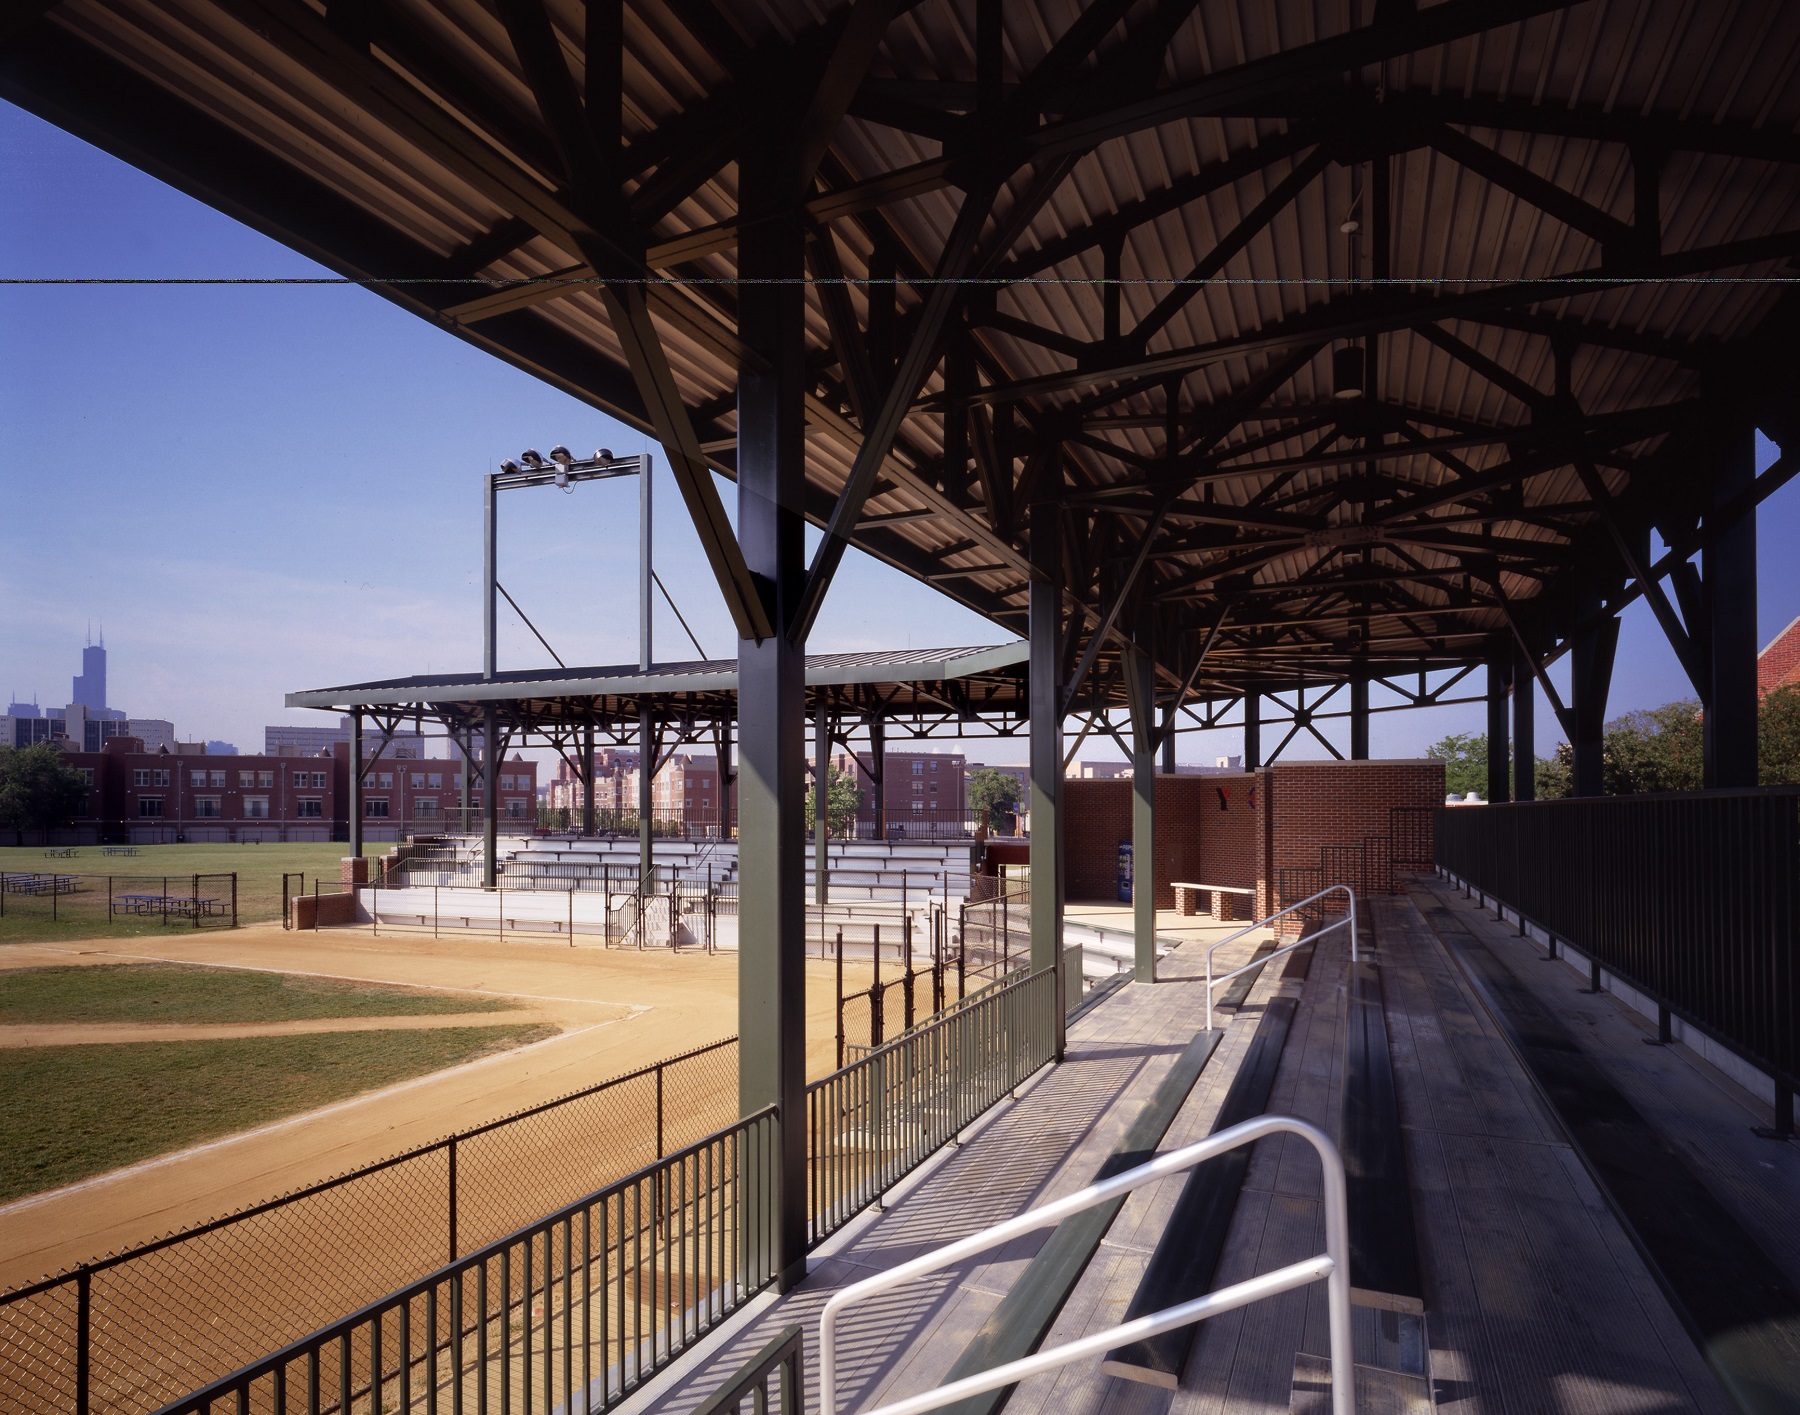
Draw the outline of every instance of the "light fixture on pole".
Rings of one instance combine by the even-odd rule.
[[[1362,345],[1350,344],[1334,350],[1332,358],[1334,388],[1333,395],[1335,399],[1345,401],[1363,398],[1366,387],[1366,355]]]

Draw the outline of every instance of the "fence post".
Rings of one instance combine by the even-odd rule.
[[[199,874],[194,874],[192,881],[191,904],[195,930],[199,929],[201,925],[200,917],[202,907],[199,894],[200,880]]]
[[[457,1136],[453,1133],[447,1142],[448,1160],[448,1220],[449,1260],[453,1262],[459,1257],[458,1211],[459,1205],[458,1180],[458,1157]]]
[[[912,935],[912,922],[910,914],[903,911],[902,930],[906,961],[904,977],[904,1017],[906,1029],[910,1030],[915,1022],[914,984],[915,976]]]
[[[665,1087],[664,1083],[665,1067],[660,1061],[655,1068],[656,1084],[656,1133],[657,1159],[662,1158],[666,1152],[665,1141]]]
[[[88,1415],[90,1408],[91,1370],[91,1270],[85,1265],[78,1270],[77,1280],[76,1387],[76,1415]]]
[[[844,1018],[843,931],[841,925],[836,932],[836,1067],[841,1070],[844,1065],[846,1036]]]

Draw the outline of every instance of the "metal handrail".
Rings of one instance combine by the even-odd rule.
[[[1327,1283],[1333,1415],[1354,1415],[1354,1400],[1346,1178],[1341,1155],[1332,1140],[1318,1127],[1294,1117],[1265,1115],[1245,1122],[1052,1203],[1047,1204],[848,1287],[829,1299],[820,1317],[820,1398],[822,1415],[836,1415],[836,1326],[842,1310],[897,1286],[1114,1199],[1140,1187],[1191,1168],[1215,1156],[1274,1133],[1292,1133],[1308,1141],[1320,1155],[1326,1231],[1326,1252],[1166,1309],[864,1413],[868,1415],[917,1415],[1105,1352],[1120,1345],[1188,1325],[1322,1279]]]
[[[1356,922],[1357,918],[1355,892],[1349,885],[1330,885],[1312,895],[1242,929],[1210,946],[1206,955],[1206,993],[1205,1030],[1213,1030],[1213,1000],[1215,987],[1254,969],[1259,969],[1271,961],[1308,943],[1314,943],[1326,934],[1348,925],[1350,930],[1352,963],[1358,961]],[[1275,950],[1215,979],[1212,970],[1213,955],[1218,949],[1314,903],[1326,895],[1342,890],[1349,901],[1346,917],[1290,945]]]

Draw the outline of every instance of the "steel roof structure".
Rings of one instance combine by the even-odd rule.
[[[637,742],[642,713],[648,709],[659,728],[666,726],[685,738],[737,720],[738,666],[734,659],[655,664],[648,672],[631,665],[499,672],[490,679],[477,674],[437,674],[289,693],[286,706],[366,713],[379,722],[425,715],[459,730],[481,721],[485,707],[495,704],[504,731],[556,738],[576,728],[594,728],[602,740]],[[834,718],[860,721],[876,717],[921,736],[943,727],[957,734],[1016,731],[1027,713],[1026,644],[1018,642],[986,647],[809,655],[805,672],[809,713],[823,709]]]
[[[845,546],[864,548],[1016,632],[1024,628],[1033,518],[1059,543],[1039,564],[1065,587],[1069,702],[1131,642],[1151,652],[1163,694],[1473,662],[1504,634],[1542,662],[1580,625],[1647,594],[1691,673],[1703,651],[1681,565],[1709,533],[1720,428],[1782,422],[1793,391],[1793,300],[1780,283],[1800,251],[1800,9],[1774,0],[1438,0],[1105,0],[721,3],[717,0],[67,0],[9,5],[0,24],[0,93],[375,289],[398,304],[654,435],[668,451],[741,633],[758,638],[772,627],[707,472],[737,473],[739,374],[760,362],[739,331],[741,235],[774,220],[805,225],[805,515],[828,532],[792,631],[803,640]],[[793,209],[744,198],[747,145],[781,126]],[[1789,467],[1725,508],[1753,505]],[[1652,528],[1672,553],[1649,565]]]

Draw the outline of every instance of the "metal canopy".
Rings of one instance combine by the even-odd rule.
[[[290,693],[285,705],[345,712],[362,710],[381,720],[425,716],[456,726],[478,722],[486,705],[495,704],[507,731],[558,737],[571,728],[594,727],[604,740],[637,741],[641,707],[649,706],[656,721],[689,736],[737,720],[739,674],[735,659],[656,664],[646,672],[629,665],[503,672],[486,681],[480,674],[438,674]],[[989,647],[811,655],[806,662],[808,712],[821,708],[845,723],[876,720],[922,735],[947,724],[964,736],[1014,732],[1026,713],[1025,643]]]
[[[0,25],[0,93],[377,290],[392,301],[656,436],[665,448],[741,635],[776,633],[705,468],[735,476],[738,378],[758,362],[738,338],[738,234],[746,223],[799,220],[806,229],[806,515],[828,530],[791,633],[803,639],[845,545],[855,545],[1023,633],[1033,520],[1061,543],[1037,564],[1064,584],[1071,706],[1116,693],[1128,641],[1148,650],[1161,695],[1475,663],[1507,637],[1538,665],[1630,599],[1647,595],[1690,673],[1702,676],[1704,601],[1681,564],[1789,474],[1788,463],[1715,506],[1716,449],[1757,423],[1782,440],[1795,396],[1794,304],[1779,283],[1800,256],[1800,7],[1777,0],[1682,5],[1671,0],[1331,0],[1071,0],[725,4],[720,0],[359,0],[160,0],[156,5],[73,0],[10,7]],[[790,208],[740,211],[741,159],[778,131],[793,179]],[[1672,554],[1651,564],[1652,530]]]

